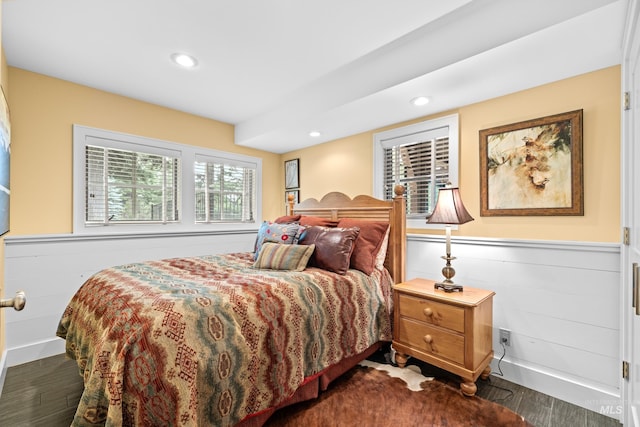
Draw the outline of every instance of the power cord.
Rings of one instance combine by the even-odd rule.
[[[504,375],[501,369],[500,365],[502,361],[506,354],[505,338],[500,341],[500,343],[503,349],[503,353],[498,362],[497,369],[498,367],[499,374],[497,373],[494,375],[500,375],[498,376],[504,377]]]
[[[510,389],[493,384],[490,376],[487,381],[488,381],[488,385],[499,390],[504,391],[508,393],[505,397],[501,398],[492,399],[494,402],[501,403],[505,402],[513,398],[514,392]],[[498,373],[492,373],[498,376],[505,377],[501,369],[500,365],[502,361],[506,354],[505,340],[501,340],[500,343],[503,349],[503,353],[499,360],[497,365]]]

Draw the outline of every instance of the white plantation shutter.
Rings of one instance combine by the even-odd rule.
[[[437,190],[445,186],[449,178],[449,137],[444,137],[422,140],[415,142],[406,142],[384,148],[384,199],[392,199],[394,186],[399,184],[405,186],[405,192],[407,211],[407,217],[413,217],[418,216],[423,217],[432,210],[435,205]]]
[[[390,201],[394,196],[395,185],[404,185],[407,211],[407,226],[413,228],[429,228],[425,220],[434,208],[439,189],[445,187],[448,182],[457,183],[457,170],[458,122],[457,115],[452,115],[374,134],[374,195]]]
[[[161,234],[179,232],[214,232],[218,230],[253,230],[262,216],[261,203],[262,158],[216,150],[200,146],[183,144],[140,136],[92,128],[73,124],[73,233],[107,234],[115,232]]]
[[[195,223],[232,222],[251,222],[255,220],[257,195],[256,170],[258,165],[250,163],[227,159],[204,156],[197,156],[194,167],[195,181]]]
[[[94,145],[85,145],[85,178],[86,182],[85,207],[85,224],[92,225],[114,223],[163,223],[179,221],[180,159],[175,155],[164,155],[139,151],[125,150]]]

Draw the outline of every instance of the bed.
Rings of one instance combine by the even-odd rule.
[[[405,245],[405,206],[402,187],[398,187],[393,201],[385,201],[366,196],[349,197],[339,192],[328,193],[320,201],[311,198],[296,205],[289,201],[289,214],[260,226],[254,252],[223,254],[149,261],[107,268],[90,277],[71,299],[58,324],[57,335],[66,340],[66,355],[76,360],[85,386],[73,421],[74,426],[114,425],[177,426],[215,425],[220,426],[262,426],[276,409],[318,396],[336,378],[373,353],[385,342],[391,342],[391,284],[404,281]]]

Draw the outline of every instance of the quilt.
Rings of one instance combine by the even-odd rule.
[[[85,387],[73,422],[73,426],[188,426],[205,425],[230,426],[286,400],[305,380],[347,357],[359,354],[377,341],[391,341],[391,278],[386,270],[367,275],[354,269],[341,276],[315,267],[300,272],[254,269],[253,253],[235,253],[134,263],[105,269],[90,277],[75,294],[63,314],[56,335],[66,340],[66,353],[77,362]]]

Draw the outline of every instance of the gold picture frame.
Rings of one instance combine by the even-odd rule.
[[[479,130],[480,150],[481,216],[584,215],[583,196],[583,109],[563,113],[487,129]]]

